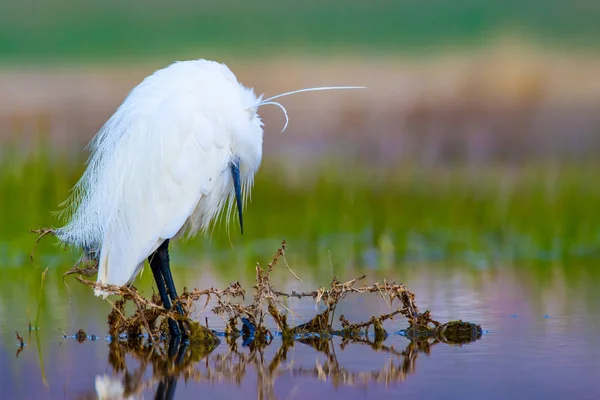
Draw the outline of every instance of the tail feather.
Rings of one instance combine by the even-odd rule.
[[[109,240],[105,240],[100,251],[100,255],[98,265],[97,283],[99,283],[122,286],[126,285],[135,279],[135,278],[142,269],[146,258],[146,256],[137,257],[136,254],[152,254],[160,245],[165,239],[159,239],[148,248],[143,248],[139,251],[131,250],[135,247],[131,242],[126,246],[122,246],[116,245]],[[95,289],[94,294],[99,297],[106,298],[110,293],[99,289]]]

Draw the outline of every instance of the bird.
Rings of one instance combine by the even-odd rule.
[[[114,113],[100,129],[86,148],[90,153],[84,173],[72,189],[59,214],[66,220],[65,225],[54,230],[61,244],[83,249],[82,259],[97,261],[97,283],[121,286],[131,284],[148,260],[163,306],[168,310],[178,297],[171,272],[169,258],[169,242],[205,231],[223,215],[230,221],[235,204],[240,230],[243,235],[243,211],[262,159],[263,125],[257,109],[265,105],[275,105],[283,111],[285,122],[282,132],[287,128],[289,120],[286,108],[274,99],[297,93],[311,91],[364,88],[360,86],[331,86],[300,89],[263,99],[263,95],[257,96],[253,88],[245,87],[226,65],[216,61],[199,59],[186,61],[177,61],[152,73],[131,90]],[[169,318],[169,330],[172,337],[185,336],[185,328]],[[97,288],[94,295],[106,298],[109,293]],[[177,302],[176,312],[184,314]]]

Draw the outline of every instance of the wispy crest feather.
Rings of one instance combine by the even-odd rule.
[[[289,119],[287,111],[285,107],[281,103],[273,101],[275,99],[298,93],[307,92],[317,91],[334,90],[357,89],[362,89],[367,88],[362,86],[330,86],[326,87],[317,87],[300,89],[292,91],[279,94],[263,100],[261,95],[258,103],[252,107],[257,108],[264,105],[272,105],[276,106],[280,108],[284,114],[285,119],[285,123],[281,133],[285,131],[289,123]]]

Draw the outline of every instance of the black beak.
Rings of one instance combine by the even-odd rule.
[[[242,197],[240,181],[239,160],[238,158],[230,163],[231,172],[233,181],[235,194],[239,220],[241,232],[243,236],[243,229],[242,206]]]

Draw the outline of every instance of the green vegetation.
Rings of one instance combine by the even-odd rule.
[[[273,245],[284,239],[305,256],[309,266],[328,265],[328,251],[336,252],[354,265],[390,267],[409,262],[459,261],[468,263],[552,261],[593,258],[600,254],[597,243],[600,233],[600,188],[591,185],[600,170],[600,165],[594,164],[560,166],[484,167],[442,167],[434,169],[412,166],[390,166],[385,173],[357,166],[352,169],[334,161],[317,169],[320,173],[298,185],[286,184],[287,180],[274,161],[266,161],[258,174],[251,202],[245,213],[246,235],[240,236],[234,221],[228,232],[223,224],[215,228],[208,240],[198,239],[182,244],[174,257],[196,257],[200,253],[218,263],[236,262],[241,257],[255,260],[267,257]],[[0,211],[3,219],[0,234],[0,256],[4,268],[27,264],[35,239],[29,230],[46,226],[59,226],[61,221],[53,215],[83,171],[83,162],[41,153],[23,157],[13,152],[4,154],[0,162]],[[75,256],[52,246],[53,238],[45,238],[37,251],[39,263],[53,266],[62,265]],[[364,257],[373,250],[378,257]],[[254,260],[247,265],[252,270]]]
[[[497,0],[481,2],[431,0],[426,2],[414,1],[337,1],[323,2],[312,0],[302,2],[265,0],[249,3],[238,0],[215,2],[181,1],[174,4],[155,0],[139,3],[110,0],[99,2],[79,2],[72,0],[40,2],[10,0],[0,15],[0,60],[104,59],[111,58],[133,59],[198,55],[199,51],[206,53],[264,54],[301,51],[328,52],[362,51],[367,52],[430,51],[432,47],[465,43],[478,44],[501,32],[518,32],[550,45],[593,47],[598,44],[600,7],[597,2],[567,3],[558,0],[509,3]]]

